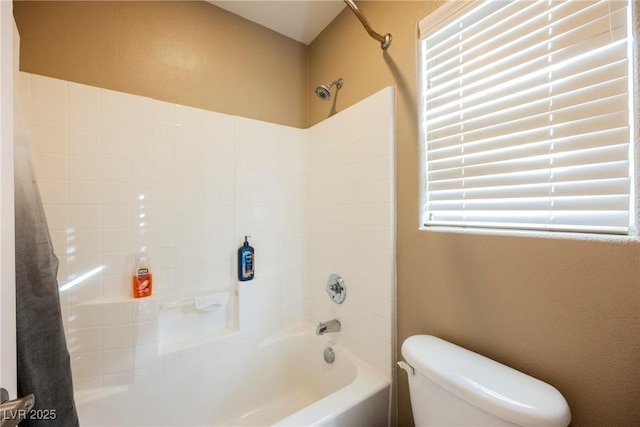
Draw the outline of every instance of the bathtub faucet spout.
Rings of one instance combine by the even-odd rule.
[[[341,327],[340,323],[337,319],[333,319],[328,321],[319,323],[316,329],[316,334],[319,335],[324,335],[325,333],[332,332],[339,332]]]

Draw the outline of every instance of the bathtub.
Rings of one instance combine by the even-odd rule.
[[[334,426],[354,426],[381,427],[389,425],[390,381],[373,370],[340,345],[333,345],[335,363],[327,364],[322,356],[330,336],[318,337],[311,333],[312,327],[308,325],[283,332],[254,346],[235,336],[220,340],[213,354],[222,355],[220,363],[205,352],[201,366],[185,366],[175,370],[175,375],[167,375],[165,366],[163,377],[146,383],[83,391],[75,395],[81,426]],[[225,357],[225,348],[241,349],[235,356]]]

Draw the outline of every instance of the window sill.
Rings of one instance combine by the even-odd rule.
[[[626,244],[640,243],[640,239],[638,235],[620,235],[589,233],[546,231],[527,230],[505,229],[482,228],[476,227],[461,227],[431,226],[419,225],[418,230],[437,233],[464,234],[498,236],[532,238],[556,239],[607,242]]]

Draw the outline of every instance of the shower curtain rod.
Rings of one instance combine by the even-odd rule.
[[[367,20],[356,5],[353,0],[343,0],[350,8],[354,13],[360,21],[370,36],[381,43],[381,47],[384,51],[388,48],[391,43],[392,39],[392,34],[388,33],[383,36],[373,30],[370,26]]]

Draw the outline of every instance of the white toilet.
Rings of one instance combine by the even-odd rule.
[[[416,426],[551,426],[566,427],[572,419],[567,402],[557,389],[546,383],[478,354],[433,336],[417,335],[406,339],[402,346],[402,354],[406,362],[398,362],[400,366],[408,372],[412,410]]]

